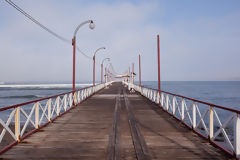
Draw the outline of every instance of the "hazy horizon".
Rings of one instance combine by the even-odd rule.
[[[4,85],[9,84],[9,85],[14,84],[12,85],[17,84],[72,84],[72,82],[68,81],[21,81],[17,82],[0,82],[0,85]],[[160,82],[240,82],[240,81],[235,80],[229,81],[220,80],[216,81],[203,80],[201,81],[187,81],[189,80],[181,81],[170,81],[172,80],[166,81],[165,80]],[[92,84],[92,82],[90,81],[83,81],[79,82],[76,82],[76,84]],[[148,80],[150,81],[141,81],[144,82],[159,82],[157,81],[156,81],[152,80],[154,81]],[[135,80],[135,83],[137,84],[140,82]],[[96,81],[96,83],[100,83],[100,81]]]

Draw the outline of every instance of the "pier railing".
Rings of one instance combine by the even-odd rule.
[[[63,115],[78,104],[82,102],[89,97],[106,86],[107,86],[112,82],[107,82],[109,83],[101,84],[79,89],[79,90],[67,92],[49,97],[44,98],[23,103],[5,107],[0,108],[0,130],[1,128],[0,137],[0,154],[11,148],[13,146],[30,135],[52,122],[58,117]]]
[[[129,90],[133,89],[153,102],[157,104],[165,111],[181,122],[196,133],[201,136],[207,139],[211,143],[228,153],[240,159],[240,110],[237,110],[213,104],[191,98],[163,91],[159,92],[158,90],[132,84],[131,83],[123,82],[124,84],[128,86]]]

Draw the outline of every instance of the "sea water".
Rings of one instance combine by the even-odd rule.
[[[72,90],[72,84],[4,84],[0,85],[0,108],[7,106],[21,103],[46,97],[52,96],[55,95],[62,93],[68,92]],[[87,83],[76,84],[76,89],[78,89],[92,85],[91,83],[85,82]]]
[[[240,110],[240,81],[165,81],[161,82],[161,90],[177,94],[195,99],[207,102],[226,107],[235,109]],[[159,84],[155,81],[145,81],[141,84],[148,87],[157,89]]]
[[[161,90],[166,91],[173,93],[178,94],[199,100],[235,109],[240,110],[240,81],[162,81],[161,84]],[[28,101],[46,97],[70,91],[71,91],[72,84],[0,84],[0,107],[8,106],[11,105],[21,103]],[[143,81],[142,84],[144,86],[157,89],[158,85],[157,81]],[[77,84],[76,87],[77,89],[89,86],[93,84],[87,82],[85,83]]]

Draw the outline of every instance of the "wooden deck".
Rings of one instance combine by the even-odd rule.
[[[136,159],[140,160],[175,159],[231,159],[229,157],[192,132],[179,122],[170,116],[156,105],[151,102],[137,93],[129,93],[125,87],[120,83],[115,83],[107,89],[104,89],[93,96],[66,114],[12,148],[0,157],[3,159],[74,159],[99,160],[111,159],[122,160],[132,160]]]

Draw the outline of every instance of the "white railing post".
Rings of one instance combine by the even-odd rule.
[[[192,110],[192,128],[195,129],[196,127],[196,105],[197,104],[193,103]]]
[[[155,90],[153,95],[154,95],[153,101],[156,103],[156,92]]]
[[[236,114],[235,118],[234,131],[234,146],[235,152],[234,150],[236,157],[236,158],[240,159],[240,114]]]
[[[81,94],[81,102],[84,98],[84,91],[82,89]]]
[[[181,106],[181,120],[183,121],[185,117],[183,116],[185,116],[184,111],[185,103],[183,98],[182,97]]]
[[[67,95],[64,95],[64,111],[66,111],[67,107]]]
[[[175,116],[176,107],[175,106],[176,97],[174,96],[173,95],[172,104],[172,114]]]
[[[58,96],[56,100],[57,100],[57,116],[59,116],[60,112],[60,106],[59,108],[60,102],[60,97]]]
[[[37,128],[39,128],[39,110],[38,101],[35,105],[35,128],[39,129]]]
[[[164,99],[164,95],[165,94],[161,93],[161,103],[162,109],[164,107],[163,104]]]
[[[77,94],[78,99],[78,103],[80,103],[80,91],[78,91]]]
[[[154,91],[150,90],[150,98],[152,102],[153,100],[153,92]]]
[[[51,99],[49,99],[48,102],[48,121],[52,122],[51,121]]]
[[[86,89],[84,89],[83,94],[83,99],[87,98],[86,97]]]
[[[20,107],[17,107],[15,110],[15,135],[18,141],[19,143],[20,141],[20,129],[21,131],[20,126]]]
[[[78,104],[77,103],[77,96],[75,91],[74,93],[74,105]]]
[[[213,115],[213,109],[210,105],[209,112],[209,140],[211,140],[214,134],[214,128]]]
[[[169,108],[169,95],[167,93],[166,98],[166,109],[168,112]]]
[[[70,107],[72,107],[73,103],[73,94],[71,93],[67,96],[69,96]]]

